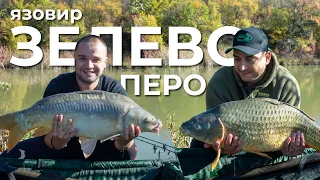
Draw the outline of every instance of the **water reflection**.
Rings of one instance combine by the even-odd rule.
[[[203,112],[205,109],[205,94],[193,97],[187,94],[182,86],[178,90],[170,91],[170,96],[164,96],[163,91],[164,87],[163,80],[164,75],[178,75],[183,80],[188,76],[192,74],[199,74],[208,82],[213,74],[219,68],[173,68],[168,69],[150,68],[146,69],[124,70],[106,70],[104,73],[120,81],[121,75],[140,75],[140,96],[134,96],[134,83],[132,80],[127,82],[127,89],[129,96],[141,106],[161,119],[165,125],[166,119],[165,113],[175,113],[176,121],[178,125],[187,120],[196,114]],[[10,91],[0,89],[0,114],[2,114],[19,110],[29,107],[38,100],[41,99],[45,88],[49,81],[61,73],[73,71],[73,69],[59,69],[55,70],[49,70],[42,73],[40,71],[30,70],[0,70],[0,81],[8,82],[12,84]],[[300,85],[302,97],[301,109],[311,116],[318,120],[317,123],[320,124],[320,106],[318,102],[320,102],[320,67],[312,66],[305,66],[301,67],[286,67],[296,78]],[[160,88],[152,88],[150,89],[160,91],[161,96],[144,96],[144,74],[157,74],[161,75],[161,79],[154,82],[160,82]],[[201,84],[195,81],[190,83],[191,90],[198,90]],[[169,139],[169,133],[165,133],[162,135]]]

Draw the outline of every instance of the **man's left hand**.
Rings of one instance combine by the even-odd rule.
[[[283,155],[286,156],[294,157],[298,155],[302,154],[305,148],[305,141],[303,133],[301,133],[298,131],[297,133],[293,133],[292,135],[287,138],[284,144],[284,146],[281,151],[282,151]]]

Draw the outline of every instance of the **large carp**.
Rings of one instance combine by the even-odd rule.
[[[72,128],[78,128],[78,132],[76,136],[81,138],[83,143],[80,147],[87,147],[89,143],[94,146],[85,150],[84,154],[90,155],[94,149],[95,145],[96,140],[100,140],[104,141],[108,139],[116,137],[123,133],[124,128],[128,128],[130,124],[132,124],[140,126],[141,132],[158,132],[162,126],[161,121],[145,110],[128,97],[119,94],[102,91],[80,91],[76,92],[56,94],[42,99],[29,108],[24,110],[0,116],[0,129],[9,129],[8,151],[10,151],[22,138],[26,133],[33,129],[38,128],[38,132],[46,134],[52,131],[52,123],[54,115],[62,113],[65,119],[71,118],[73,122]],[[67,121],[64,121],[64,126],[66,125]]]
[[[272,158],[261,152],[269,152],[281,150],[284,145],[285,140],[294,132],[300,131],[304,134],[306,145],[320,151],[320,128],[310,116],[293,106],[278,101],[273,99],[265,98],[256,98],[254,99],[248,99],[223,103],[207,111],[192,117],[189,121],[185,122],[181,125],[180,130],[184,135],[189,136],[206,143],[214,145],[216,141],[219,141],[222,146],[226,137],[229,133],[236,135],[242,143],[242,150],[249,152],[258,154],[265,157]],[[217,166],[221,151],[220,147],[218,150],[216,158],[212,164],[212,170]]]

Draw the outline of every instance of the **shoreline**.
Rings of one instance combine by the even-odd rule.
[[[162,62],[162,66],[141,66],[131,67],[131,52],[122,52],[122,66],[112,66],[112,53],[108,53],[107,69],[142,69],[157,68],[155,69],[168,68],[213,68],[220,67],[220,65],[213,61],[213,60],[209,55],[207,48],[202,48],[203,52],[203,59],[197,65],[189,66],[169,66],[169,48],[165,46],[161,46],[159,50],[155,51],[142,51],[141,58],[161,58]],[[20,50],[15,52],[10,50],[6,47],[0,45],[0,69],[39,69],[43,70],[52,69],[66,69],[75,67],[73,66],[50,66],[50,50],[44,50],[42,60],[37,64],[33,66],[26,67],[18,66],[11,64],[10,61],[13,56],[24,59],[32,57],[33,53],[30,51],[24,50]],[[304,54],[305,55],[300,54],[290,53],[280,55],[276,52],[274,52],[280,65],[285,66],[311,66],[309,65],[315,66],[320,65],[320,57],[316,55]],[[179,55],[178,55],[180,59],[189,59],[193,57],[193,52],[190,50],[179,50]],[[226,58],[233,58],[232,54],[226,54],[224,53],[228,46],[224,44],[218,45],[218,50],[220,55]],[[73,58],[73,51],[60,51],[59,58]]]
[[[221,67],[221,66],[217,64],[212,60],[204,59],[199,64],[191,66],[169,66],[167,62],[168,61],[162,60],[164,61],[163,66],[138,66],[132,67],[130,62],[125,62],[124,61],[123,66],[114,66],[109,62],[106,69],[108,70],[113,69],[115,70],[120,69],[118,70],[125,69],[142,69],[157,68],[155,69],[170,68],[174,69],[177,68],[216,68]],[[39,63],[36,65],[28,67],[17,66],[10,63],[9,64],[9,60],[5,60],[7,61],[0,61],[0,69],[10,69],[14,70],[25,69],[39,70],[58,69],[65,69],[74,68],[74,66],[49,66],[49,63],[44,62],[42,62],[46,60],[43,60]],[[285,66],[320,66],[320,58],[311,58],[301,59],[295,58],[295,59],[283,57],[278,57],[278,61],[280,65]],[[208,61],[212,61],[209,64]]]

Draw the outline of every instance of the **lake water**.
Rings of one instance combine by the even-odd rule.
[[[163,96],[164,83],[163,79],[164,75],[178,75],[183,81],[188,75],[197,74],[203,77],[207,83],[218,68],[149,68],[147,69],[107,69],[104,73],[120,82],[122,75],[140,75],[140,89],[141,91],[139,96],[134,96],[134,84],[132,80],[127,83],[127,89],[129,96],[141,106],[161,119],[165,125],[170,116],[174,115],[174,120],[176,124],[176,129],[183,122],[189,119],[193,116],[204,111],[205,111],[205,93],[198,96],[192,96],[188,95],[182,86],[180,89],[171,91],[169,96]],[[10,90],[0,89],[0,114],[16,111],[30,107],[34,103],[42,98],[45,89],[50,80],[61,73],[74,71],[71,69],[53,69],[44,71],[27,69],[13,70],[4,70],[0,69],[0,81],[8,82],[12,85]],[[318,124],[320,124],[320,67],[316,66],[297,66],[286,68],[295,76],[299,83],[302,97],[301,109],[312,117],[316,119]],[[154,89],[161,92],[161,96],[145,96],[143,80],[144,74],[158,74],[162,76],[159,82],[161,87]],[[159,149],[154,153],[153,145],[150,145],[141,141],[136,140],[139,148],[138,159],[157,159]],[[144,133],[143,136],[148,137],[172,146],[171,138],[168,131],[165,127],[158,138],[156,134]],[[201,84],[196,81],[191,81],[190,86],[191,90],[198,90]],[[160,151],[161,159],[170,159],[175,158],[173,155]]]

